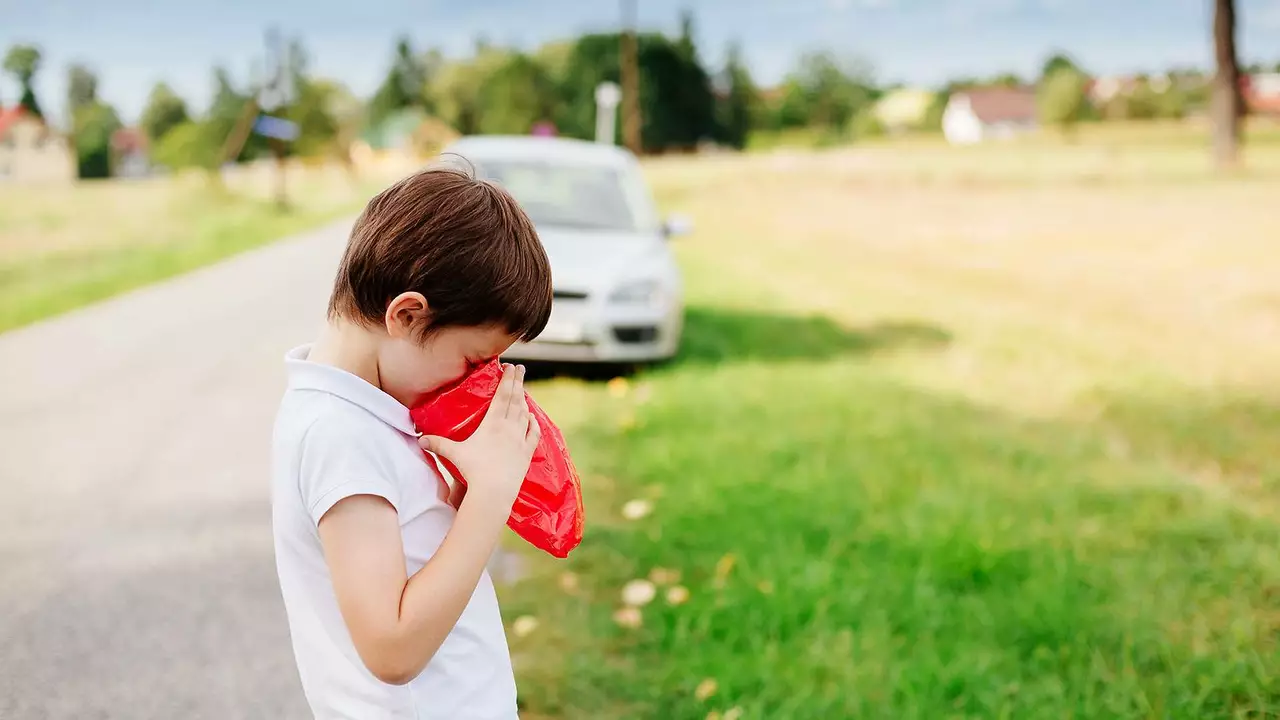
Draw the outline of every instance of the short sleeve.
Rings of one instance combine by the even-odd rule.
[[[325,418],[318,421],[308,430],[303,441],[299,473],[299,488],[304,505],[313,522],[317,523],[339,501],[355,495],[372,495],[384,498],[399,512],[400,496],[392,463],[378,451],[375,433],[386,431],[380,427],[363,428]]]

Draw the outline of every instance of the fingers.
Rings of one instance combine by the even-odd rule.
[[[541,436],[541,427],[537,420],[532,413],[528,413],[528,426],[525,433],[525,441],[530,446],[536,446],[540,440]]]
[[[525,369],[523,365],[519,365],[515,367],[515,378],[513,382],[510,396],[508,399],[509,406],[506,412],[506,416],[518,418],[522,417],[521,413],[527,413],[527,408],[523,384],[525,373]]]
[[[486,413],[486,420],[490,417],[499,418],[505,417],[509,412],[510,405],[513,392],[512,388],[516,380],[516,373],[515,366],[508,364],[504,364],[502,378],[488,409]]]
[[[432,453],[446,457],[450,457],[451,453],[458,443],[439,436],[424,435],[418,439],[419,444],[421,448]]]

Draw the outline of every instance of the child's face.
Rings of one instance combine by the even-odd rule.
[[[384,346],[380,354],[379,371],[382,389],[408,407],[415,405],[431,392],[460,380],[471,371],[505,352],[517,340],[500,327],[448,327],[436,331],[421,345],[413,337],[391,338]]]
[[[460,380],[473,369],[497,357],[507,350],[517,339],[500,326],[446,327],[432,332],[424,343],[419,340],[417,329],[429,316],[425,299],[418,293],[405,293],[392,300],[385,319],[387,335],[380,344],[378,355],[378,382],[383,390],[407,407],[415,405],[433,391]]]

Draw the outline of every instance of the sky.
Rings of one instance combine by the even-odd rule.
[[[385,73],[396,36],[408,35],[418,50],[436,46],[452,56],[466,55],[477,37],[526,49],[584,32],[615,30],[620,19],[619,0],[133,0],[0,0],[0,52],[16,42],[35,43],[45,53],[36,91],[46,110],[61,118],[67,64],[83,62],[99,73],[99,95],[116,106],[127,123],[137,118],[154,83],[165,80],[197,110],[206,107],[212,92],[212,66],[222,64],[242,83],[262,51],[266,27],[274,25],[285,35],[300,37],[311,55],[314,74],[337,79],[362,96],[371,94]],[[1171,66],[1211,66],[1211,0],[637,0],[640,29],[676,33],[682,8],[694,12],[699,53],[710,68],[719,67],[731,42],[739,42],[756,81],[764,86],[779,82],[803,51],[821,49],[869,62],[879,81],[933,86],[959,76],[986,76],[1010,70],[1031,77],[1050,53],[1061,49],[1092,73],[1156,72]],[[1280,62],[1280,0],[1237,0],[1241,61]],[[13,104],[19,92],[9,77],[0,82],[0,105]]]

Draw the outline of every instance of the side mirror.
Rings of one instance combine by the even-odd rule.
[[[662,227],[663,235],[668,238],[689,234],[693,228],[692,222],[687,216],[681,215],[670,215],[664,222]]]

